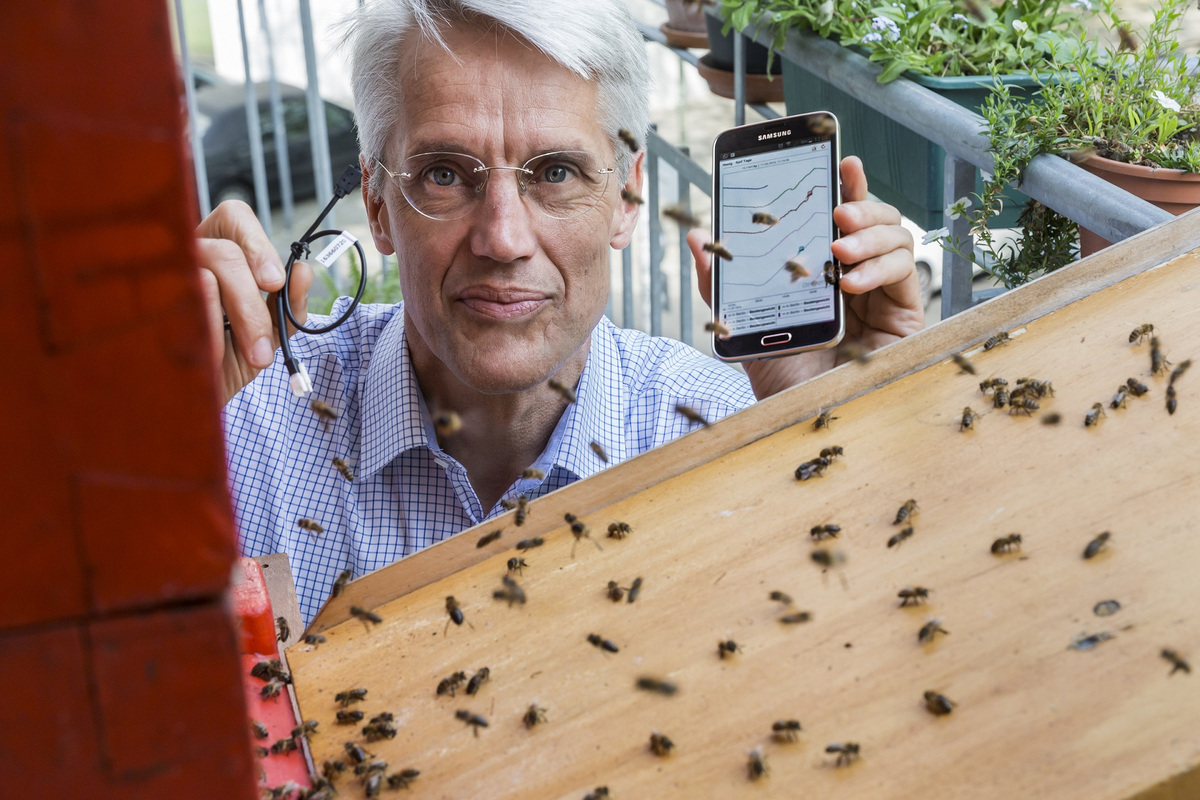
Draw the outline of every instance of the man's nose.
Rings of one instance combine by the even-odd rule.
[[[522,173],[511,169],[495,169],[490,172],[488,181],[482,191],[483,196],[473,214],[470,242],[473,254],[501,262],[509,262],[532,256],[537,250],[537,241],[534,225],[539,214],[521,188],[519,180]]]

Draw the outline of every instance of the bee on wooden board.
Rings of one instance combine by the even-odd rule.
[[[813,429],[816,430],[827,429],[831,427],[831,422],[840,418],[831,416],[833,409],[821,410],[814,420]]]
[[[420,774],[419,770],[412,768],[406,768],[387,777],[386,781],[389,789],[396,790],[410,788],[410,785]]]
[[[1010,397],[1009,393],[1004,387],[997,387],[993,393],[993,408],[1002,408],[1008,404]]]
[[[952,354],[952,361],[959,367],[960,372],[976,376],[977,372],[972,362],[963,355],[959,353]]]
[[[788,625],[808,623],[812,620],[812,612],[804,611],[786,614],[778,618],[779,622]]]
[[[620,521],[616,521],[609,524],[607,531],[608,538],[623,539],[632,532],[631,526],[624,522]]]
[[[305,739],[309,739],[319,726],[319,721],[310,719],[303,722],[299,725],[293,728],[290,735],[294,738],[304,737]]]
[[[466,688],[467,695],[476,695],[490,676],[490,671],[488,667],[482,667],[474,674],[468,682]]]
[[[645,691],[664,696],[672,696],[677,693],[678,689],[677,685],[668,681],[648,676],[642,676],[637,679],[635,686],[640,690]]]
[[[902,524],[914,516],[917,510],[917,501],[914,499],[909,499],[900,507],[893,521],[894,525]]]
[[[638,141],[635,137],[629,130],[623,128],[618,130],[618,136],[632,152],[636,153],[640,149],[640,145]]]
[[[356,724],[364,719],[364,712],[357,710],[338,710],[336,713],[336,722],[340,725],[349,725]]]
[[[538,725],[547,722],[547,712],[545,708],[540,708],[536,702],[531,704],[526,710],[522,718],[523,723],[528,730]]]
[[[983,343],[983,348],[985,351],[989,351],[999,346],[1006,344],[1010,341],[1010,337],[1007,332],[1001,331],[990,337]]]
[[[500,538],[502,534],[502,530],[496,530],[483,535],[477,542],[477,548],[482,548],[494,542]]]
[[[1148,393],[1149,388],[1144,384],[1132,377],[1127,379],[1126,384],[1125,384],[1130,394],[1136,397],[1140,397]]]
[[[1012,533],[1005,536],[995,539],[991,546],[991,553],[996,555],[1013,552],[1021,549],[1022,537],[1020,533]]]
[[[504,575],[502,578],[502,588],[493,592],[493,598],[497,600],[505,600],[510,608],[515,604],[525,605],[527,599],[524,591],[510,575]]]
[[[312,533],[315,536],[322,534],[324,530],[323,526],[316,521],[311,519],[303,517],[297,520],[297,526]]]
[[[577,397],[573,388],[553,378],[548,380],[548,386],[557,393],[568,403],[573,403],[577,402]]]
[[[464,621],[464,615],[460,605],[454,596],[450,595],[445,598],[445,608],[449,617],[447,625],[451,622],[458,626],[462,625]]]
[[[545,540],[541,537],[534,537],[527,539],[521,540],[515,544],[516,549],[523,551],[542,546]]]
[[[354,688],[340,692],[335,695],[335,702],[339,703],[343,708],[347,707],[353,703],[365,700],[368,690],[365,688]]]
[[[818,541],[828,538],[837,538],[842,530],[838,524],[822,524],[814,526],[810,529],[810,535],[813,540]]]
[[[457,434],[462,428],[462,419],[455,411],[443,411],[435,416],[433,420],[436,434],[440,437],[448,437]]]
[[[460,709],[455,712],[455,717],[465,723],[472,728],[474,734],[477,738],[479,729],[488,727],[488,723],[486,719],[480,715],[471,712],[464,709]]]
[[[609,462],[609,457],[604,447],[599,442],[591,441],[589,445],[592,450],[601,461],[606,464]]]
[[[620,603],[624,598],[625,590],[617,584],[615,580],[609,580],[606,592],[606,596],[615,603]]]
[[[590,528],[573,514],[568,513],[563,516],[570,527],[570,530],[574,537],[575,541],[572,547],[572,558],[574,558],[575,552],[575,547],[581,538],[588,538],[599,550],[603,550],[602,546],[595,540],[590,538]]]
[[[642,197],[635,192],[627,189],[622,189],[620,196],[624,201],[633,205],[642,205],[646,202]]]
[[[942,619],[938,618],[929,621],[919,630],[918,637],[918,642],[921,644],[932,642],[938,633],[945,635],[950,633],[941,626]]]
[[[960,431],[972,430],[975,422],[976,416],[975,412],[968,406],[963,409],[960,421]]]
[[[860,744],[852,742],[844,743],[832,743],[827,745],[825,752],[831,754],[837,754],[835,762],[836,767],[848,766],[850,764],[860,756]]]
[[[924,691],[924,700],[927,710],[936,716],[943,716],[951,713],[956,704],[943,695],[933,691]]]
[[[797,739],[797,734],[802,730],[801,723],[797,720],[780,720],[773,723],[772,728],[773,735],[776,740],[782,742],[795,742]]]
[[[1182,671],[1186,674],[1190,674],[1190,666],[1188,662],[1178,655],[1176,651],[1165,648],[1161,650],[1160,656],[1172,664],[1172,668],[1169,674],[1169,677],[1173,675],[1178,671]]]
[[[584,796],[583,800],[602,800],[609,797],[609,791],[607,786],[597,786],[590,792]]]
[[[844,456],[844,448],[838,445],[834,445],[822,449],[819,454],[819,457],[829,459],[830,463],[836,457]]]
[[[706,242],[702,245],[702,249],[724,260],[729,261],[733,261],[733,255],[721,241],[714,242]]]
[[[901,600],[900,606],[903,607],[910,604],[915,605],[919,605],[929,597],[930,589],[920,586],[913,586],[900,589],[897,595]]]
[[[768,212],[759,211],[752,214],[752,223],[756,224],[760,224],[768,226],[773,226],[778,223],[779,219],[778,217]]]
[[[281,642],[285,641],[291,638],[291,633],[289,624],[284,616],[277,616],[275,620],[277,631],[277,640]]]
[[[1158,337],[1151,337],[1150,341],[1151,347],[1151,368],[1152,374],[1158,374],[1166,370],[1171,364],[1165,357],[1161,349],[1161,344]]]
[[[371,718],[370,722],[373,724],[377,724],[383,722],[394,722],[395,716],[390,712],[382,712]]]
[[[705,328],[706,331],[714,334],[719,338],[728,338],[731,334],[730,329],[722,323],[714,320],[706,323]]]
[[[365,750],[359,745],[352,742],[344,742],[344,748],[349,758],[355,764],[363,764],[369,761],[369,757]]]
[[[349,482],[353,482],[354,478],[353,472],[346,461],[337,457],[332,457],[332,464],[339,473]]]
[[[363,781],[364,789],[364,793],[367,798],[373,798],[378,796],[382,788],[383,776],[382,772],[373,772],[366,775]]]
[[[369,628],[371,624],[379,624],[383,621],[380,615],[370,610],[357,606],[352,605],[349,610],[350,615],[363,622],[365,626]]]
[[[457,688],[467,679],[464,671],[457,671],[442,679],[437,686],[435,695],[440,696],[448,694],[452,697],[456,696]]]
[[[1169,385],[1174,385],[1187,371],[1190,367],[1191,363],[1191,359],[1187,359],[1180,363],[1171,373],[1169,380]]]
[[[793,282],[802,278],[811,277],[811,271],[798,259],[790,259],[785,264],[785,269],[789,274]]]
[[[830,462],[828,458],[820,457],[804,462],[797,467],[794,473],[795,478],[799,481],[806,481],[814,477],[824,476],[823,475]]]
[[[518,574],[523,574],[523,569],[527,567],[528,565],[524,558],[516,557],[508,558],[507,567],[509,572],[515,572]]]
[[[907,526],[895,534],[890,537],[887,543],[887,548],[894,548],[913,535],[914,530],[912,526]]]
[[[1039,403],[1032,397],[1024,396],[1010,398],[1010,403],[1009,414],[1011,415],[1018,411],[1023,411],[1026,416],[1030,416],[1032,412],[1039,409]]]
[[[749,752],[747,767],[747,775],[750,781],[758,781],[769,773],[769,767],[764,754],[757,748]]]
[[[723,660],[737,653],[742,652],[739,646],[734,640],[722,640],[718,642],[718,651],[719,657]]]
[[[348,767],[346,763],[340,760],[336,760],[326,759],[322,765],[322,775],[329,781],[335,780],[341,773],[346,771]]]
[[[710,424],[704,416],[694,409],[684,404],[676,404],[675,411],[690,422],[696,424],[700,424],[706,427]]]
[[[701,223],[686,207],[679,205],[671,205],[662,209],[662,216],[667,218],[686,228],[697,228],[702,227]]]
[[[1111,536],[1111,532],[1105,530],[1090,541],[1083,552],[1083,559],[1091,559],[1101,552],[1106,546]]]
[[[669,755],[674,747],[673,741],[665,735],[656,731],[651,734],[649,742],[649,748],[656,756],[665,757]]]
[[[335,597],[339,596],[353,576],[352,570],[346,569],[340,573],[333,583],[331,590],[331,597]]]
[[[306,634],[303,638],[304,643],[313,646],[325,643],[326,641],[326,637],[320,634]]]
[[[1129,344],[1139,344],[1154,333],[1154,325],[1149,323],[1144,323],[1133,329],[1129,336]]]
[[[1173,415],[1177,409],[1176,391],[1174,385],[1168,385],[1166,392],[1166,408],[1169,414]]]
[[[792,605],[793,601],[790,595],[778,590],[772,590],[769,595],[769,599],[773,601],[779,602],[785,605]]]
[[[1115,638],[1114,634],[1104,631],[1093,634],[1081,634],[1073,638],[1067,649],[1071,649],[1081,651],[1085,651],[1093,649],[1101,643]]]
[[[282,668],[282,662],[278,659],[267,659],[256,662],[249,672],[251,676],[263,681],[278,680],[284,683],[291,683],[290,675]]]
[[[256,739],[262,740],[269,737],[269,731],[265,724],[256,720],[251,720],[251,725],[252,731]]]
[[[810,555],[811,560],[817,565],[824,569],[828,569],[839,565],[845,562],[845,555],[839,551],[833,551],[823,548],[815,548]]]
[[[1098,402],[1094,404],[1085,416],[1084,423],[1085,427],[1094,427],[1098,422],[1100,417],[1106,416],[1104,411],[1103,404]]]
[[[1042,424],[1050,426],[1056,425],[1060,423],[1062,418],[1061,414],[1055,412],[1044,415],[1041,419]]]
[[[606,652],[615,653],[619,652],[618,646],[610,640],[605,639],[599,635],[593,633],[587,635],[587,641],[594,646]]]
[[[1121,604],[1116,600],[1107,600],[1096,603],[1093,608],[1093,612],[1096,616],[1105,617],[1110,616],[1118,612],[1121,608]]]
[[[1016,382],[1019,386],[1027,388],[1030,391],[1039,399],[1049,396],[1054,398],[1055,394],[1051,381],[1025,377],[1027,378],[1019,378]]]
[[[634,603],[639,595],[643,580],[639,575],[627,589],[627,602],[630,604]]]
[[[310,408],[317,416],[321,421],[324,427],[328,429],[329,422],[337,420],[340,416],[338,411],[331,406],[319,400],[314,399],[310,403]]]
[[[373,722],[363,727],[362,734],[367,742],[374,742],[386,739],[394,739],[398,732],[396,728],[392,723],[385,721]]]
[[[978,385],[982,394],[983,394],[1001,387],[1007,387],[1008,383],[1007,379],[996,377],[998,378],[990,378],[983,381]]]
[[[1119,386],[1110,403],[1110,408],[1114,409],[1114,410],[1125,407],[1128,399],[1128,387],[1125,383]]]

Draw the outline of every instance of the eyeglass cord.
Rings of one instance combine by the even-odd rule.
[[[283,361],[289,373],[289,386],[296,397],[305,397],[312,392],[312,382],[301,359],[293,355],[290,346],[287,326],[289,322],[297,331],[312,335],[326,333],[339,327],[353,314],[365,291],[367,276],[365,253],[357,240],[352,241],[358,254],[360,267],[359,285],[354,298],[340,318],[325,326],[313,328],[306,327],[295,319],[290,304],[290,282],[293,266],[297,260],[304,260],[310,255],[310,243],[328,236],[341,236],[343,231],[335,229],[328,229],[314,232],[339,200],[361,184],[362,173],[358,166],[352,164],[347,166],[334,187],[334,195],[321,213],[303,235],[291,245],[290,254],[285,266],[285,280],[283,286],[276,294],[276,321]]]

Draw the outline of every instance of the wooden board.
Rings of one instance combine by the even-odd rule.
[[[972,355],[981,375],[963,375],[945,356],[979,337],[948,343],[921,368],[868,392],[846,391],[851,371],[839,370],[750,410],[785,417],[797,396],[839,401],[832,429],[818,431],[802,420],[735,447],[717,446],[750,412],[650,454],[700,460],[659,482],[639,481],[639,458],[599,476],[618,483],[606,503],[582,483],[535,502],[525,528],[506,524],[499,544],[474,551],[484,526],[375,573],[370,591],[406,590],[376,608],[385,621],[372,629],[354,619],[329,625],[326,644],[289,650],[301,711],[322,724],[312,743],[315,761],[344,756],[343,741],[362,741],[358,728],[334,725],[334,693],[361,685],[370,690],[361,710],[394,712],[399,735],[366,747],[396,769],[421,769],[414,787],[422,797],[582,797],[600,784],[619,797],[834,796],[848,798],[1168,798],[1200,795],[1200,676],[1170,672],[1160,649],[1171,647],[1200,668],[1200,584],[1192,575],[1200,557],[1200,469],[1194,456],[1200,437],[1200,372],[1179,379],[1177,414],[1164,410],[1165,376],[1150,376],[1148,345],[1129,345],[1129,331],[1140,322],[1155,322],[1171,361],[1200,355],[1200,253],[1192,253],[1042,315],[1019,320],[1008,345]],[[977,387],[988,376],[1049,378],[1057,393],[1030,419],[990,408]],[[525,554],[527,605],[510,607],[493,599],[515,539],[549,529],[545,546]],[[847,561],[825,572],[811,562],[810,527],[833,521],[844,530],[833,546]],[[436,697],[443,676],[488,666],[492,677],[476,697]],[[833,443],[846,452],[822,477],[798,483],[794,468]],[[920,503],[912,538],[888,549],[896,509],[910,497]],[[984,306],[890,349],[964,329],[996,312]],[[1106,407],[1117,385],[1132,375],[1152,388],[1117,411]],[[626,585],[640,575],[645,585],[636,604],[613,604],[604,595],[609,579]],[[814,616],[801,626],[779,623],[784,608],[767,598],[777,588]],[[603,552],[587,539],[576,543],[560,517],[573,500]],[[643,674],[666,678],[681,687],[675,698],[648,695],[633,688]],[[838,769],[823,749],[832,742],[860,742],[862,759]],[[896,590],[913,583],[934,589],[921,608],[898,608]],[[925,690],[942,692],[959,704],[951,715],[934,718],[921,701]],[[998,558],[989,551],[994,538],[1013,532],[1023,534],[1022,552]],[[794,744],[773,741],[771,724],[797,718],[805,728]],[[747,779],[747,752],[761,748],[771,773],[757,784]],[[654,729],[671,736],[677,751],[661,760],[646,748]],[[469,625],[446,628],[445,596],[458,597]],[[1114,636],[1089,651],[1069,650],[1073,638],[1102,631]],[[951,633],[918,645],[917,630],[933,616]],[[533,701],[546,710],[548,722],[527,731],[520,718]],[[1111,530],[1108,549],[1090,561],[1081,557],[1089,539]],[[635,532],[621,542],[602,537],[610,520],[627,520]],[[477,737],[453,714],[462,708],[490,721]],[[974,431],[960,432],[957,419],[966,404],[981,413]],[[587,644],[588,633],[598,633],[621,647],[611,655]],[[1112,617],[1094,616],[1093,605],[1111,598],[1123,605]],[[1108,416],[1085,429],[1084,412],[1102,400]],[[744,651],[722,661],[715,645],[728,637]],[[352,780],[341,781],[342,796],[363,796]],[[1104,282],[1086,261],[1075,275]],[[1112,270],[1120,271],[1120,247],[1108,251]],[[874,361],[859,372],[904,368]],[[1057,427],[1040,422],[1048,411],[1063,415]],[[470,555],[448,565],[449,551]],[[1071,269],[1054,277],[1069,286]]]

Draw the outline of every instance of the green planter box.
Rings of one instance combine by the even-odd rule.
[[[842,132],[841,155],[858,155],[863,161],[871,193],[898,208],[900,212],[928,231],[943,226],[945,150],[851,96],[828,84],[788,58],[782,58],[785,102],[788,115],[820,110],[830,111],[838,117]],[[978,113],[991,90],[991,78],[977,76],[942,78],[911,75],[911,80],[962,106]],[[1003,212],[993,224],[997,227],[1013,227],[1027,196],[1009,189]],[[1018,97],[1036,88],[1037,84],[1028,75],[1013,75],[1003,80]],[[982,193],[982,181],[977,172],[975,193]]]

